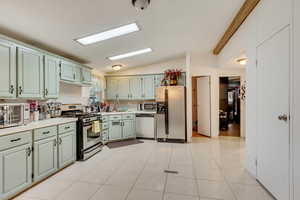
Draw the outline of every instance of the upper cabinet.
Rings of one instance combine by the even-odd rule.
[[[28,48],[18,47],[18,57],[17,61],[18,77],[18,97],[25,98],[43,98],[44,90],[44,83],[43,79],[44,75],[43,54],[37,51]]]
[[[52,98],[58,98],[59,94],[59,66],[60,62],[56,57],[50,56],[46,55],[48,56],[45,56],[45,65],[44,72],[45,70],[44,76],[45,84],[45,88],[44,92],[45,98],[49,99]]]
[[[67,61],[61,61],[61,65],[60,63],[61,69],[60,68],[61,72],[61,80],[68,81],[75,81],[75,75],[73,69],[76,66],[72,63]]]
[[[144,76],[142,79],[143,93],[142,95],[143,99],[147,100],[151,100],[155,99],[155,76],[151,75],[147,76]]]
[[[81,71],[80,66],[76,65],[73,67],[74,78],[74,82],[79,83],[81,82]]]
[[[61,67],[61,80],[69,82],[76,84],[92,85],[92,79],[91,70],[88,68],[77,65],[71,62],[63,60],[60,65]]]
[[[14,44],[7,42],[3,40],[0,40],[0,66],[1,70],[0,77],[0,98],[15,98],[16,96],[16,47]]]
[[[118,79],[118,98],[124,100],[128,100],[130,97],[130,83],[129,79],[125,77],[122,77]]]
[[[88,84],[88,85],[92,84],[92,77],[91,70],[90,70],[86,68],[82,67],[81,69],[82,81],[83,84]]]
[[[142,81],[141,77],[137,76],[131,76],[133,77],[129,77],[130,85],[130,99],[135,100],[141,100],[142,98]]]
[[[106,98],[110,100],[113,100],[118,98],[118,80],[114,78],[109,78],[111,79],[107,79],[107,85],[106,94]]]

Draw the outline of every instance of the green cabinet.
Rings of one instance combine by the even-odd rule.
[[[32,156],[31,152],[32,144],[24,144],[26,145],[19,146],[0,152],[0,199],[7,199],[13,196],[20,191],[30,186],[32,182]]]
[[[111,120],[109,123],[109,139],[110,141],[114,140],[118,140],[122,139],[122,133],[121,120]]]
[[[58,136],[58,167],[59,169],[63,168],[68,165],[72,163],[76,160],[76,136],[75,131],[71,131],[62,134]]]
[[[92,75],[91,70],[90,70],[86,68],[82,67],[81,69],[82,79],[82,83],[84,84],[88,84],[88,85],[92,84]]]
[[[45,98],[49,99],[52,98],[58,98],[59,94],[59,63],[60,63],[58,59],[54,57],[50,56],[46,55],[48,56],[45,56],[44,78],[45,82],[45,88],[44,92]]]
[[[130,99],[135,100],[141,100],[142,98],[142,81],[141,77],[137,76],[131,76],[133,77],[129,77],[130,85]]]
[[[147,100],[151,100],[155,99],[155,76],[150,75],[148,76],[144,76],[142,79],[143,93],[142,95],[143,99]]]
[[[34,142],[34,182],[40,181],[41,180],[47,177],[57,171],[57,136],[56,136]]]
[[[37,51],[27,48],[18,47],[18,57],[17,61],[18,77],[18,97],[23,98],[43,98],[44,90],[44,69],[43,54]]]
[[[120,77],[122,78],[118,78],[118,98],[122,100],[128,100],[130,97],[130,83],[129,79],[125,77]]]
[[[110,78],[108,79],[107,80],[106,96],[106,98],[109,100],[113,100],[117,99],[118,95],[118,80],[114,78]]]
[[[81,75],[81,70],[80,66],[76,65],[73,67],[74,78],[74,82],[79,83],[81,83],[82,76]]]
[[[16,47],[14,44],[7,42],[3,40],[0,40],[0,67],[1,71],[0,76],[0,98],[15,98],[16,96]]]
[[[123,126],[122,129],[122,133],[123,139],[136,137],[135,132],[135,120],[123,120],[122,125]]]
[[[75,75],[73,69],[76,66],[72,63],[67,61],[61,61],[60,66],[60,75],[61,80],[68,81],[73,81],[71,82],[75,81]]]

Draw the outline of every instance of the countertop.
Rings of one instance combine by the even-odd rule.
[[[101,112],[102,115],[114,115],[129,114],[156,114],[156,112],[154,111],[129,111],[125,112]]]
[[[52,126],[69,123],[71,122],[75,122],[79,119],[75,118],[53,118],[51,119],[44,120],[33,122],[32,122],[26,125],[13,127],[9,128],[0,129],[0,136],[3,136],[13,134],[20,132],[27,131],[31,130],[45,127]]]

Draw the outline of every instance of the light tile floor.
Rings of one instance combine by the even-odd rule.
[[[145,141],[145,143],[114,149],[110,149],[106,148],[101,152],[92,158],[84,162],[78,162],[22,194],[14,200],[218,200],[270,200],[274,199],[244,170],[244,141],[238,138],[224,137],[220,137],[219,139],[195,138],[192,143],[186,144],[175,144],[157,143],[153,141]],[[165,169],[178,171],[178,174],[169,174],[163,173]]]

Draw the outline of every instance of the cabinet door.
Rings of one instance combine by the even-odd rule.
[[[118,80],[113,78],[109,78],[108,80],[107,78],[107,87],[106,91],[107,99],[109,100],[113,100],[117,98],[118,86]]]
[[[45,72],[44,76],[45,82],[45,98],[58,98],[59,94],[59,60],[56,58],[49,56],[45,56]]]
[[[91,71],[89,69],[83,68],[81,69],[82,73],[82,82],[85,84],[91,84],[92,82],[92,78]]]
[[[142,79],[139,77],[131,77],[130,80],[130,98],[134,100],[138,100],[142,99]]]
[[[117,121],[110,121],[109,128],[109,139],[110,141],[115,140],[123,139],[122,138],[122,132],[121,121],[119,120],[115,120]]]
[[[129,78],[125,77],[123,77],[118,79],[118,98],[122,100],[127,100],[129,99],[130,87],[130,83]]]
[[[10,149],[5,151],[0,152],[0,199],[5,199],[13,196],[30,185],[32,181],[32,157],[31,150],[32,146],[28,144]]]
[[[123,130],[122,128],[123,133],[123,137],[124,139],[127,138],[131,138],[136,136],[135,129],[135,124],[134,120],[124,120],[123,123]]]
[[[26,48],[18,48],[18,96],[22,98],[43,98],[44,84],[44,75],[43,56],[40,52],[36,51]]]
[[[60,169],[64,167],[69,164],[70,164],[76,160],[76,141],[74,132],[67,132],[69,133],[65,133],[59,136],[58,142],[59,146],[58,151],[59,151],[58,156],[59,154],[59,165],[58,163],[59,169]]]
[[[74,81],[78,83],[81,83],[82,78],[81,74],[81,70],[80,67],[75,65],[73,68],[74,77]]]
[[[149,100],[155,99],[154,84],[154,76],[145,76],[141,79],[143,80],[142,86],[143,84],[143,95],[142,95],[144,99]]]
[[[57,169],[57,137],[50,137],[52,138],[45,139],[34,143],[34,180],[35,182],[40,180],[50,175],[56,171]]]
[[[61,61],[61,70],[60,68],[61,72],[61,80],[69,81],[73,81],[75,80],[74,71],[73,73],[74,64],[70,62],[65,61]]]
[[[16,48],[14,45],[4,41],[0,40],[0,66],[1,70],[0,77],[0,98],[12,98],[16,97]]]
[[[155,88],[157,88],[161,86],[161,83],[164,78],[164,74],[158,74],[160,75],[156,75],[155,78]]]

